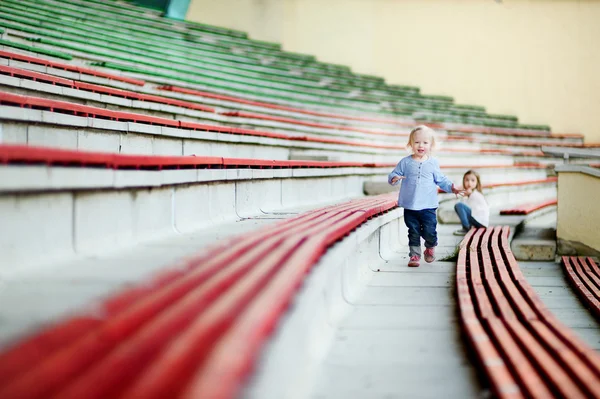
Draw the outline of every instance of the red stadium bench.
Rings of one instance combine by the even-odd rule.
[[[450,123],[434,123],[424,122],[429,126],[433,128],[445,129],[452,132],[471,133],[489,133],[497,135],[522,136],[527,137],[538,137],[569,138],[577,138],[582,139],[585,137],[581,134],[575,133],[566,133],[558,134],[543,130],[537,130],[517,128],[507,128],[493,127],[475,126],[457,125]]]
[[[593,259],[589,257],[563,256],[562,262],[567,278],[577,293],[584,301],[595,316],[600,319],[600,267],[595,263]]]
[[[221,112],[222,115],[235,117],[256,119],[273,121],[317,128],[341,130],[358,132],[362,133],[387,136],[400,137],[409,137],[408,133],[381,132],[353,127],[333,125],[323,124],[324,123],[309,122],[297,119],[267,115],[238,111],[229,111],[227,112]]]
[[[95,398],[118,397],[156,398],[188,396],[202,398],[234,398],[256,362],[261,349],[292,300],[308,272],[329,247],[370,218],[397,207],[394,194],[356,200],[315,210],[221,243],[143,283],[107,298],[92,314],[81,314],[62,321],[18,343],[0,354],[0,398]]]
[[[408,137],[408,133],[380,132],[361,128],[326,124],[314,122],[309,122],[293,118],[259,114],[250,112],[240,111],[229,111],[220,113],[223,115],[235,117],[265,120],[287,123],[318,128],[352,131],[369,134],[402,137]],[[539,148],[540,145],[539,136],[537,141],[519,141],[511,140],[485,139],[477,139],[469,137],[453,136],[449,136],[444,140],[453,141],[464,141],[498,145],[509,146],[522,146],[526,147]],[[590,144],[567,143],[560,141],[547,141],[545,140],[543,144],[570,147],[577,147],[581,148],[595,146]],[[543,156],[543,153],[539,151],[519,151],[525,155]],[[447,149],[447,151],[461,151],[456,149]],[[484,151],[498,151],[494,149],[487,149]],[[554,136],[548,138],[559,138]]]
[[[450,135],[443,140],[448,141],[475,143],[481,143],[508,146],[517,146],[539,148],[541,144],[551,146],[564,147],[585,148],[592,145],[572,142],[556,141],[544,140],[542,144],[539,140],[532,141],[501,139],[503,140],[495,139],[483,139],[466,136],[460,136]],[[559,138],[559,136],[551,135],[548,139]]]
[[[497,183],[487,184],[483,185],[483,188],[493,188],[497,187],[516,186],[521,186],[546,183],[557,182],[557,177],[548,177],[550,178],[531,180],[525,180],[517,182],[511,182]]]
[[[107,109],[54,100],[31,96],[24,96],[0,91],[0,105],[39,109],[54,112],[60,112],[77,116],[98,118],[116,121],[142,123],[159,126],[164,126],[191,130],[255,136],[288,140],[314,142],[363,147],[390,149],[404,149],[404,146],[396,145],[388,145],[331,138],[285,135],[287,134],[269,132],[225,126],[210,125],[164,118],[129,112],[115,111]]]
[[[412,127],[419,123],[414,122],[404,122],[391,119],[379,118],[357,117],[347,115],[322,112],[315,111],[252,100],[248,100],[232,96],[212,93],[169,85],[159,87],[159,89],[196,96],[215,99],[266,108],[282,110],[309,115],[347,120],[351,120]],[[445,124],[426,123],[431,127],[458,132],[471,133],[486,133],[502,135],[533,137],[560,137],[583,138],[583,135],[576,134],[552,135],[546,131],[540,131],[521,129],[498,128],[479,126],[449,126]]]
[[[50,75],[18,68],[4,66],[0,66],[0,74],[37,81],[50,84],[68,87],[84,91],[108,95],[121,98],[159,103],[208,112],[215,112],[214,108],[195,103],[173,99],[166,97],[152,95],[133,92],[131,91],[112,88],[99,85],[76,81],[57,77]]]
[[[42,58],[25,55],[2,50],[0,50],[0,58],[10,59],[33,64],[41,65],[58,69],[90,75],[132,84],[139,86],[144,86],[145,82],[142,80],[116,75],[93,69],[47,60]]]
[[[271,132],[224,126],[209,125],[193,122],[183,121],[129,112],[118,111],[37,97],[20,95],[0,91],[0,105],[3,105],[44,110],[52,112],[60,112],[77,116],[106,119],[116,121],[139,123],[200,131],[216,132],[230,134],[248,135],[261,137],[281,139],[293,141],[302,141],[340,145],[345,145],[368,148],[392,149],[396,150],[406,148],[402,145],[381,144],[362,141],[354,141],[335,138],[308,136],[297,136]],[[457,152],[507,154],[514,154],[509,150],[454,150],[450,149],[449,152]],[[540,155],[535,152],[530,155]]]
[[[500,398],[543,397],[556,397],[581,398],[600,397],[600,356],[577,337],[551,314],[525,279],[512,253],[508,239],[509,227],[498,226],[486,229],[472,229],[461,243],[457,265],[457,288],[461,323],[468,340],[490,381],[495,395]]]
[[[506,140],[489,140],[484,143],[501,145],[520,146],[525,146],[539,148],[541,144],[546,145],[562,147],[585,148],[595,148],[599,145],[595,144],[589,144],[568,142],[558,141],[547,142],[545,141],[541,143],[539,142],[525,142]],[[550,138],[561,138],[562,136],[558,135],[554,135]]]
[[[275,104],[243,99],[231,96],[217,94],[168,85],[159,87],[159,89],[184,94],[233,102],[267,108],[287,111],[309,115],[347,120],[352,120],[370,122],[384,123],[405,126],[412,126],[415,124],[411,122],[402,122],[390,119],[384,119],[360,117],[355,117],[346,115],[325,113]]]
[[[469,164],[461,165],[440,165],[441,168],[446,169],[467,169],[471,168],[484,169],[500,169],[504,168],[527,169],[546,169],[546,166],[542,164],[531,162],[533,163],[524,163],[502,164],[476,165],[467,165]]]
[[[557,199],[552,199],[546,201],[534,203],[529,203],[520,205],[516,207],[501,210],[500,213],[502,215],[527,215],[535,211],[551,206],[557,205]]]
[[[126,90],[112,88],[90,83],[76,81],[68,79],[53,76],[53,75],[30,71],[24,69],[5,66],[0,66],[0,74],[1,74],[57,85],[63,86],[85,91],[113,96],[122,98],[166,104],[171,105],[208,112],[215,112],[214,108],[190,102],[184,101],[153,95],[138,93]]]
[[[520,186],[524,186],[549,183],[554,183],[558,181],[558,177],[550,177],[545,179],[525,180],[514,182],[508,182],[485,184],[481,186],[486,189],[501,187]],[[532,166],[530,166],[516,165],[511,167],[520,167],[527,168]],[[442,190],[438,188],[438,193],[447,193]]]
[[[275,160],[232,158],[201,156],[169,156],[147,155],[133,155],[83,151],[21,145],[0,144],[0,165],[5,164],[60,166],[93,167],[101,167],[113,169],[160,170],[166,169],[215,168],[245,168],[268,169],[295,168],[331,168],[354,167],[393,167],[395,164],[380,163],[287,160]]]

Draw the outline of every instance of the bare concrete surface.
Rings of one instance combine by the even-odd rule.
[[[557,218],[556,207],[550,207],[535,212],[527,216],[521,225],[520,231],[515,236],[511,242],[511,248],[516,259],[520,261],[552,261],[555,259],[557,246],[556,239],[556,222]]]

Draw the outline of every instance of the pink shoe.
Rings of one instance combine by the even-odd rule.
[[[435,259],[435,248],[431,247],[433,248],[426,248],[424,252],[424,258],[427,263],[430,263],[434,261]]]
[[[411,256],[409,261],[408,264],[409,267],[418,267],[420,264],[420,256],[416,255],[412,255],[414,256]]]

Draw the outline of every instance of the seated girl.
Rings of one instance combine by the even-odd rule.
[[[454,232],[455,235],[464,235],[473,227],[479,228],[484,227],[488,227],[490,214],[489,207],[482,193],[481,183],[479,174],[473,170],[468,170],[463,177],[463,188],[465,191],[464,196],[461,201],[455,204],[455,210],[458,215],[462,225],[462,229]]]

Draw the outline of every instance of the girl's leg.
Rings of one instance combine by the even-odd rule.
[[[418,211],[404,209],[404,220],[406,225],[408,229],[409,251],[409,256],[415,256],[415,255],[420,257],[421,251],[420,232],[421,228],[419,218]]]
[[[469,220],[472,226],[474,226],[476,228],[480,228],[485,227],[481,224],[470,215],[469,216]]]
[[[471,221],[470,221],[472,218],[471,214],[471,210],[469,206],[462,202],[459,202],[455,204],[454,208],[460,219],[463,229],[467,231],[471,228]]]
[[[423,237],[425,240],[425,247],[424,258],[426,262],[430,263],[435,260],[435,247],[438,244],[437,239],[437,232],[436,230],[437,226],[436,209],[428,209],[421,211],[421,217],[423,229]]]
[[[425,209],[420,212],[422,227],[422,235],[425,241],[425,248],[432,248],[438,245],[437,234],[436,230],[437,226],[436,209]]]

